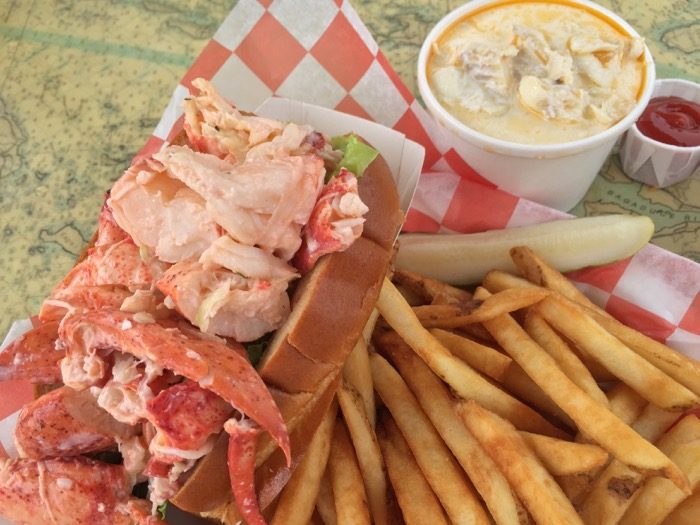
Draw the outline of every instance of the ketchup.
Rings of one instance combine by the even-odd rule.
[[[668,144],[676,146],[691,147],[700,145],[700,105],[676,96],[668,96],[652,98],[637,122],[638,129],[649,138]]]

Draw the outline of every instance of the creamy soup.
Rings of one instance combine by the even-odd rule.
[[[633,108],[643,85],[644,74],[643,41],[622,33],[603,19],[583,9],[564,4],[529,2],[518,2],[495,6],[468,16],[450,28],[434,45],[428,64],[428,79],[438,100],[454,116],[473,129],[499,139],[526,144],[550,144],[578,140],[598,133],[614,125]]]

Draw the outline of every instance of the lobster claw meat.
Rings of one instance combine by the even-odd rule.
[[[212,338],[197,338],[176,328],[167,328],[155,323],[140,323],[138,314],[107,310],[95,310],[73,315],[64,319],[59,329],[59,337],[68,350],[64,362],[73,366],[82,359],[93,359],[96,351],[115,350],[130,354],[142,360],[149,360],[198,384],[203,388],[213,392],[268,432],[284,452],[288,462],[291,461],[289,436],[284,422],[278,408],[264,383],[248,360],[243,354]]]
[[[119,422],[98,406],[93,395],[88,390],[80,392],[64,386],[42,396],[25,406],[20,413],[15,429],[15,443],[21,457],[36,459],[77,455],[116,448],[116,438],[123,439],[133,436],[136,429],[128,425]]]
[[[58,322],[54,321],[41,324],[16,339],[0,353],[0,381],[13,380],[24,380],[37,384],[53,384],[61,382],[61,373],[59,362],[65,354],[57,349],[55,344],[58,337]]]
[[[255,489],[256,446],[261,430],[249,420],[238,420],[231,418],[224,425],[225,431],[229,434],[228,451],[228,467],[232,490],[238,509],[248,525],[267,525],[261,513]]]
[[[105,525],[153,525],[164,522],[143,516],[143,508],[131,496],[131,489],[124,466],[106,464],[87,458],[78,456],[67,458],[57,458],[41,460],[27,459],[0,459],[0,514],[13,522],[41,525],[74,525],[78,524]]]
[[[151,452],[155,453],[158,460],[165,462],[162,454],[158,454],[159,450],[175,449],[197,451],[206,445],[211,435],[220,432],[225,422],[230,416],[233,410],[231,406],[211,391],[203,389],[196,383],[187,380],[163,390],[155,397],[146,403],[148,419],[156,430],[156,435],[150,444]],[[155,468],[156,462],[150,468]]]

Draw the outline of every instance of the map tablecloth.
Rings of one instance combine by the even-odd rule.
[[[400,130],[426,146],[426,169],[407,227],[425,231],[472,231],[530,223],[557,217],[560,213],[506,194],[484,184],[419,105],[371,34],[376,33],[386,48],[397,51],[396,62],[404,65],[402,38],[412,39],[407,48],[416,50],[422,33],[395,24],[409,15],[424,30],[447,9],[405,5],[405,12],[395,12],[393,4],[380,14],[372,4],[358,4],[360,16],[347,1],[310,1],[301,13],[297,2],[244,0],[223,15],[224,23],[206,44],[199,39],[214,32],[217,18],[201,7],[151,3],[118,5],[124,11],[107,22],[99,4],[49,5],[51,17],[35,18],[48,4],[11,5],[0,22],[0,38],[4,39],[0,65],[4,74],[0,84],[0,204],[2,213],[1,288],[3,295],[0,333],[12,320],[33,313],[53,284],[66,272],[93,230],[103,191],[118,176],[136,152],[131,141],[135,134],[146,146],[144,152],[155,150],[170,136],[180,114],[179,105],[193,77],[202,76],[219,80],[224,93],[245,109],[251,109],[273,93],[308,100],[373,119]],[[587,270],[575,276],[583,288],[610,311],[653,336],[698,357],[700,266],[650,245],[632,259],[597,270]],[[624,178],[613,155],[576,213],[590,214],[623,210],[647,214],[657,221],[657,243],[664,244],[668,227],[676,252],[697,257],[700,191],[693,179],[667,191],[647,189]],[[697,24],[673,25],[682,9],[666,13],[669,29],[660,34],[646,32],[624,10],[625,2],[614,2],[614,7],[654,43],[688,54],[686,62],[656,56],[661,75],[697,76]],[[150,48],[139,44],[144,32],[168,33],[174,26],[194,48],[175,48],[156,40]],[[4,395],[0,419],[14,412],[27,394],[25,385],[16,384],[12,403]],[[204,49],[178,84],[170,75],[183,74],[187,53],[199,45]],[[163,95],[178,85],[160,124],[151,116],[166,106]],[[113,58],[130,66],[117,72],[111,67]],[[151,73],[154,68],[164,73],[157,81]],[[225,83],[236,78],[245,89]],[[362,21],[362,12],[368,17],[370,30]],[[146,141],[148,132],[155,126],[154,135]],[[11,426],[11,416],[0,423]]]

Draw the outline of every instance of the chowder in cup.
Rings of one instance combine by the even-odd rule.
[[[419,90],[428,108],[438,121],[458,136],[457,152],[480,174],[507,191],[562,210],[569,210],[582,198],[619,137],[637,118],[648,102],[655,77],[652,57],[637,32],[617,15],[587,0],[474,0],[455,10],[438,23],[428,36],[419,54],[418,75]]]

